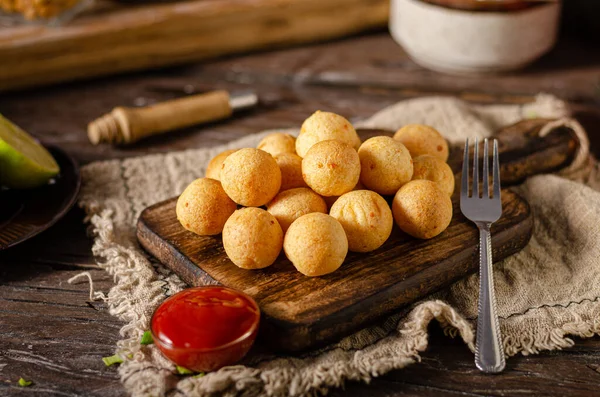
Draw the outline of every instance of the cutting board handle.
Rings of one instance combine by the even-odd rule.
[[[501,169],[502,185],[505,187],[519,184],[529,177],[540,174],[554,173],[570,165],[575,157],[579,143],[572,129],[566,126],[561,126],[554,128],[546,135],[540,136],[543,127],[553,120],[547,119],[530,119],[518,122],[502,129],[492,138],[498,139]],[[464,147],[452,147],[451,156],[448,162],[455,173],[459,173],[462,167],[462,155]],[[479,153],[483,153],[483,142],[480,143]],[[471,146],[471,155],[474,150]]]
[[[501,169],[502,187],[518,185],[531,176],[556,172],[570,165],[574,159],[579,145],[576,135],[572,129],[566,125],[556,127],[543,136],[539,136],[542,129],[551,122],[556,120],[538,118],[523,120],[503,128],[490,138],[498,139]],[[460,180],[464,147],[461,143],[457,145],[451,145],[448,163],[456,175],[455,179]],[[393,131],[378,129],[362,129],[357,130],[363,141],[373,136],[384,135],[393,136]],[[479,151],[481,158],[483,151],[483,141],[481,141]],[[469,156],[473,157],[473,145],[471,145]]]

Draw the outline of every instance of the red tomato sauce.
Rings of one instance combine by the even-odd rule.
[[[165,343],[175,347],[209,349],[221,346],[236,340],[248,332],[257,320],[259,315],[253,304],[245,296],[228,289],[213,287],[215,288],[191,289],[185,290],[164,302],[156,311],[152,320],[152,329],[155,336]]]

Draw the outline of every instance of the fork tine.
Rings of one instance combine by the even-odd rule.
[[[465,144],[463,160],[463,167],[461,185],[461,198],[465,197],[464,198],[468,197],[469,191],[469,180],[468,176],[469,170],[469,141],[467,137]]]
[[[479,198],[479,167],[478,144],[478,139],[476,136],[475,141],[474,147],[473,170],[473,186],[472,191],[473,189],[472,197],[477,198]]]
[[[499,163],[498,144],[497,140],[494,140],[493,157],[493,190],[494,198],[499,200],[501,196],[501,189],[500,178]]]
[[[482,198],[490,198],[489,193],[489,181],[488,177],[489,173],[489,160],[488,141],[487,137],[484,141],[483,164],[483,175],[482,194]]]

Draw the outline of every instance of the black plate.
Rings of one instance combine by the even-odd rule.
[[[80,188],[81,178],[77,162],[64,152],[56,147],[48,146],[47,148],[54,157],[60,168],[60,174],[49,184],[35,189],[19,190],[0,190],[0,251],[13,246],[30,238],[49,228],[67,213],[74,206]]]

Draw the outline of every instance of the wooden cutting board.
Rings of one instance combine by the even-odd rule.
[[[134,70],[160,67],[200,60],[223,55],[261,49],[272,49],[280,46],[320,41],[340,37],[387,25],[389,0],[210,0],[148,1],[144,0],[124,2],[97,0],[95,8],[64,26],[58,27],[47,27],[37,24],[7,27],[0,24],[0,90],[12,89]]]
[[[176,198],[156,204],[143,211],[138,222],[138,240],[146,250],[179,275],[190,285],[220,284],[246,292],[258,302],[263,314],[260,333],[264,341],[276,349],[294,351],[310,348],[341,337],[373,321],[452,283],[478,269],[478,232],[475,226],[463,217],[459,209],[458,194],[453,197],[454,211],[452,222],[446,231],[431,240],[417,240],[403,233],[395,227],[391,237],[380,249],[366,254],[350,253],[339,270],[323,277],[312,278],[299,274],[283,254],[270,268],[253,271],[241,269],[230,262],[225,253],[219,236],[202,238],[186,230],[177,221],[175,212]],[[568,129],[560,128],[544,138],[538,138],[537,134],[544,120],[525,121],[498,133],[502,178],[505,186],[518,182],[527,176],[560,168],[569,162],[577,146]],[[509,190],[502,190],[503,215],[492,227],[493,258],[496,262],[517,252],[527,244],[532,232],[533,222],[528,202]],[[449,162],[457,172],[461,165],[461,150],[454,147]],[[359,132],[363,139],[384,133],[380,131],[364,130]]]

